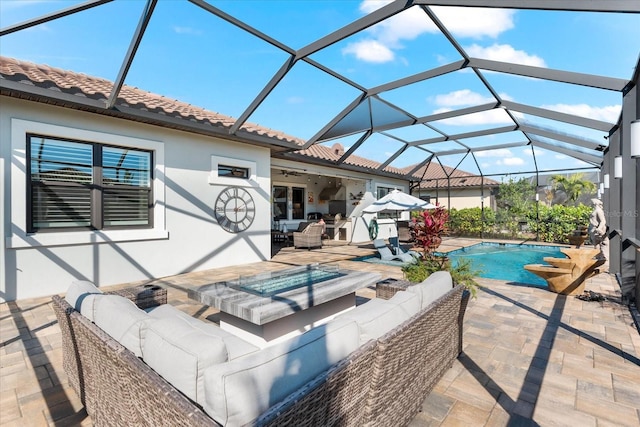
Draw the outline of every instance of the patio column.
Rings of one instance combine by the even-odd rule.
[[[619,214],[622,237],[620,260],[620,284],[624,303],[629,304],[635,299],[637,304],[640,300],[640,286],[637,282],[640,266],[640,258],[638,245],[640,234],[640,158],[631,158],[631,137],[630,132],[631,122],[638,119],[640,114],[640,99],[638,99],[639,70],[636,71],[634,78],[635,86],[626,93],[623,98],[621,129],[616,132],[620,135],[622,146],[623,177],[620,192],[621,197]]]

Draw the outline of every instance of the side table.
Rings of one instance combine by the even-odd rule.
[[[386,279],[376,283],[376,297],[378,298],[387,300],[393,297],[398,291],[402,291],[406,290],[410,286],[415,284],[406,280],[402,280],[391,278]]]
[[[167,302],[167,290],[157,285],[152,285],[149,284],[145,285],[141,285],[107,293],[122,296],[134,302],[140,309],[144,309],[168,303]]]

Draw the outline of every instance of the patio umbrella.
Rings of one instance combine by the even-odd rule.
[[[401,211],[406,211],[432,209],[436,208],[436,206],[428,202],[405,193],[398,190],[393,190],[383,197],[373,203],[367,207],[363,209],[363,213],[375,213],[382,212],[391,213],[395,212],[396,214]]]
[[[398,212],[403,211],[407,211],[431,209],[435,209],[436,206],[423,200],[400,191],[396,189],[390,192],[386,195],[373,203],[369,206],[363,209],[363,213],[377,213],[381,212],[386,213],[395,213],[397,222]],[[399,239],[398,239],[396,251],[399,249]]]

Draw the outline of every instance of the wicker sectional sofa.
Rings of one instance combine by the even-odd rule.
[[[212,324],[195,319],[166,304],[139,310],[131,295],[104,295],[85,282],[73,285],[65,297],[53,296],[53,306],[62,332],[64,370],[96,426],[141,425],[155,426],[246,425],[284,426],[314,425],[406,425],[416,416],[424,399],[452,364],[461,351],[462,322],[469,295],[460,285],[453,286],[449,273],[437,272],[422,283],[398,292],[388,300],[374,299],[351,310],[286,342],[262,349],[258,349]]]

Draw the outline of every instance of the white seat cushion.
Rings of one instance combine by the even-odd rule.
[[[95,299],[94,308],[95,324],[138,357],[142,357],[142,349],[148,324],[151,320],[148,314],[144,311],[140,309],[131,301],[121,296],[115,295],[103,295]]]
[[[179,315],[155,320],[150,325],[145,340],[143,350],[143,359],[148,365],[189,398],[200,404],[204,404],[204,373],[206,368],[222,363],[229,359],[224,339],[216,333],[217,326],[211,324],[208,331],[204,328],[197,328],[188,320]]]
[[[235,335],[222,329],[215,324],[205,322],[199,319],[195,318],[168,304],[165,304],[151,308],[148,312],[151,317],[161,319],[178,317],[191,324],[193,328],[199,329],[206,334],[213,334],[221,338],[225,344],[228,356],[228,360],[232,360],[245,355],[259,350],[259,347],[247,342]]]
[[[358,348],[358,326],[351,320],[335,319],[324,325],[318,326],[299,336],[260,351],[217,366],[210,367],[205,373],[205,400],[204,409],[217,422],[226,426],[237,426],[249,423],[274,404],[280,401],[334,364],[343,359]]]
[[[65,299],[72,307],[90,320],[94,321],[94,303],[96,296],[103,295],[102,291],[95,286],[92,282],[82,280],[78,280],[71,283],[70,287],[69,287],[65,296]]]
[[[453,285],[452,278],[449,272],[445,271],[438,271],[433,273],[422,282],[418,284],[408,287],[406,291],[416,294],[420,298],[421,304],[421,308],[423,309],[452,289]]]
[[[414,294],[408,292],[400,291],[395,294],[390,300],[374,299],[351,310],[339,316],[341,318],[354,320],[358,325],[360,337],[360,345],[361,345],[372,339],[377,339],[389,331],[410,318],[420,310],[420,299]]]

